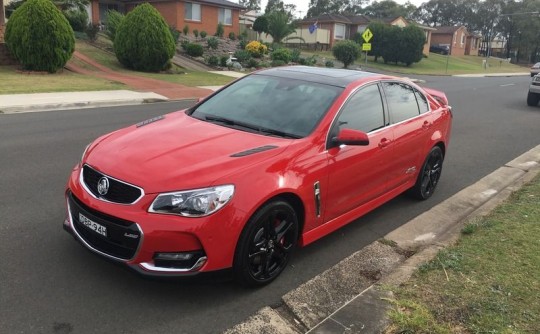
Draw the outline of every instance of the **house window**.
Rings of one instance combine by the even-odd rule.
[[[188,20],[197,21],[201,21],[201,9],[200,4],[196,4],[187,2],[185,4],[185,19]]]
[[[335,24],[334,38],[337,39],[344,39],[345,37],[345,25],[341,24]]]
[[[225,25],[232,25],[232,12],[230,9],[220,8],[219,7],[218,23],[221,23]]]

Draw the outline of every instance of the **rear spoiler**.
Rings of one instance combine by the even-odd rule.
[[[448,106],[448,100],[445,93],[442,92],[434,89],[428,88],[424,88],[425,91],[429,94],[442,106]]]

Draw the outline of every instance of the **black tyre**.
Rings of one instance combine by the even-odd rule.
[[[528,106],[537,106],[540,99],[540,94],[539,94],[528,92],[527,98],[527,102]]]
[[[444,157],[441,148],[435,145],[431,150],[426,159],[419,174],[415,186],[410,190],[410,194],[416,198],[423,200],[430,198],[434,192],[441,175]]]
[[[293,208],[286,202],[279,200],[268,203],[261,208],[250,218],[241,235],[236,249],[233,267],[236,280],[244,285],[254,287],[268,284],[281,274],[287,265],[298,238],[298,223],[297,216]]]

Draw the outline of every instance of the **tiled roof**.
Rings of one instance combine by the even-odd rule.
[[[230,1],[224,0],[194,0],[192,1],[198,3],[203,4],[207,4],[216,6],[223,7],[238,9],[240,10],[245,9],[245,7],[236,3]],[[134,3],[151,2],[164,1],[162,0],[119,0],[126,3]],[[185,2],[187,1],[182,1]]]
[[[463,26],[445,26],[443,27],[434,27],[438,30],[434,31],[433,30],[433,34],[452,34],[462,27]]]

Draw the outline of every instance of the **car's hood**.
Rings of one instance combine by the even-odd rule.
[[[133,126],[114,132],[99,139],[89,148],[84,162],[99,171],[113,177],[143,188],[146,193],[151,193],[190,189],[214,185],[228,181],[224,177],[252,165],[268,159],[282,152],[291,140],[249,133],[201,121],[188,116],[183,111],[165,115],[163,119],[151,121],[144,125]]]

